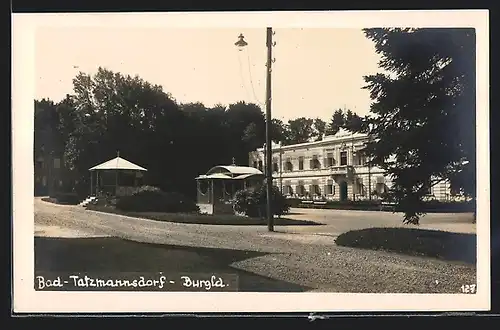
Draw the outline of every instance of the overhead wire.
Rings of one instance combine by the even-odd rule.
[[[262,107],[266,106],[259,100],[259,99],[256,95],[252,76],[251,67],[250,63],[251,63],[249,54],[248,49],[245,49],[245,50],[247,54],[247,61],[249,76],[251,86],[252,90],[253,96],[256,102]]]
[[[240,56],[240,52],[242,51],[238,51],[237,56],[238,58],[239,68],[241,80],[242,85],[245,91],[246,96],[249,100],[251,98],[245,83],[245,80],[243,74],[243,65]]]

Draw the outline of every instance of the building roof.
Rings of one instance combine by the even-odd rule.
[[[367,135],[363,133],[353,132],[350,131],[344,128],[340,128],[338,132],[336,134],[332,135],[328,135],[323,138],[328,139],[334,139],[346,137],[351,137],[349,138],[356,137],[367,137]]]
[[[279,146],[280,145],[272,144],[273,151],[277,149],[283,150],[294,149],[304,147],[312,147],[317,146],[326,145],[333,142],[342,142],[351,140],[356,139],[363,139],[368,137],[368,135],[363,133],[351,132],[343,128],[341,128],[336,134],[332,135],[328,135],[324,136],[322,140],[319,141],[307,142],[295,144]],[[256,150],[261,152],[265,150],[262,146]]]
[[[118,157],[115,158],[98,165],[95,166],[89,169],[90,171],[97,170],[129,170],[146,171],[148,170],[138,165],[132,163],[118,156]]]

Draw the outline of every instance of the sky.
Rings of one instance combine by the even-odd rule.
[[[72,80],[79,71],[94,75],[99,66],[124,74],[137,75],[151,83],[160,85],[179,102],[203,102],[207,107],[220,103],[225,105],[243,100],[261,105],[263,109],[265,100],[266,28],[217,28],[129,27],[56,27],[38,27],[35,37],[35,99],[48,98],[57,102],[72,92]],[[276,28],[274,36],[272,82],[272,116],[285,121],[303,116],[328,120],[337,108],[351,109],[360,115],[368,114],[371,102],[368,90],[361,89],[365,85],[363,76],[381,72],[378,67],[379,55],[375,54],[374,43],[365,37],[362,30],[349,28]],[[241,50],[234,45],[241,32],[249,46]]]

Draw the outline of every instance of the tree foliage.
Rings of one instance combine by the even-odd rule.
[[[245,216],[262,218],[266,215],[267,193],[266,185],[259,185],[259,186],[238,191],[235,195],[234,206],[236,211],[245,214]],[[286,197],[282,195],[279,189],[275,186],[273,186],[271,198],[271,213],[276,216],[281,216],[289,212],[290,207],[287,202]]]
[[[218,104],[210,108],[199,102],[189,103],[179,103],[160,86],[151,84],[138,76],[134,77],[99,68],[95,75],[80,73],[73,80],[74,92],[57,104],[49,100],[35,101],[35,149],[37,154],[45,154],[49,151],[64,156],[65,166],[74,173],[78,191],[86,195],[90,186],[88,168],[115,157],[119,150],[121,156],[148,169],[146,177],[148,183],[154,184],[166,191],[177,191],[193,197],[195,190],[189,183],[198,175],[205,172],[216,164],[229,164],[234,157],[238,164],[248,164],[248,153],[264,143],[264,115],[257,105],[240,102],[226,106]]]
[[[148,169],[144,184],[155,185],[165,191],[175,191],[193,198],[196,192],[194,178],[217,164],[230,164],[234,160],[239,165],[248,165],[248,152],[263,146],[265,139],[265,116],[259,106],[251,103],[241,102],[225,105],[219,104],[209,107],[200,102],[179,103],[160,86],[149,83],[138,76],[125,75],[101,67],[92,75],[81,72],[73,79],[73,92],[57,104],[50,100],[35,100],[35,156],[50,153],[63,157],[65,167],[71,174],[69,179],[74,180],[70,186],[75,187],[77,192],[85,197],[89,193],[90,183],[89,168],[112,158],[119,152],[121,156]],[[322,139],[328,132],[329,125],[318,117],[314,119],[303,117],[286,122],[272,118],[270,134],[273,141],[284,145]]]
[[[315,118],[313,124],[313,134],[312,134],[316,142],[317,141],[321,141],[326,133],[327,123],[323,120],[320,118]]]
[[[330,121],[327,126],[326,131],[327,135],[333,135],[337,133],[340,129],[341,128],[345,126],[346,122],[345,113],[341,110],[343,109],[337,109],[333,114]]]
[[[295,144],[308,142],[314,135],[314,120],[310,118],[302,117],[288,121],[287,140],[287,144]]]
[[[372,163],[386,170],[394,183],[388,194],[405,212],[404,222],[417,224],[422,213],[422,201],[430,186],[442,180],[450,180],[454,192],[475,197],[475,33],[473,29],[384,29],[364,29],[366,37],[374,42],[376,51],[382,58],[379,63],[380,68],[387,72],[364,77],[372,100],[371,114],[357,130],[367,132],[373,139],[368,145],[366,151],[373,158]]]

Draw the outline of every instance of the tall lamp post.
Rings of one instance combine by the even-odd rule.
[[[272,150],[270,134],[271,130],[271,86],[272,58],[272,54],[273,40],[272,42],[273,31],[271,27],[267,27],[266,32],[267,60],[266,69],[267,67],[266,84],[266,98],[265,102],[266,108],[266,141],[265,145],[267,166],[265,167],[266,177],[267,199],[267,222],[269,231],[274,231],[274,219],[271,208],[272,184],[273,184],[272,171]],[[234,44],[241,48],[246,46],[249,44],[244,41],[244,36],[240,33],[239,40]]]

